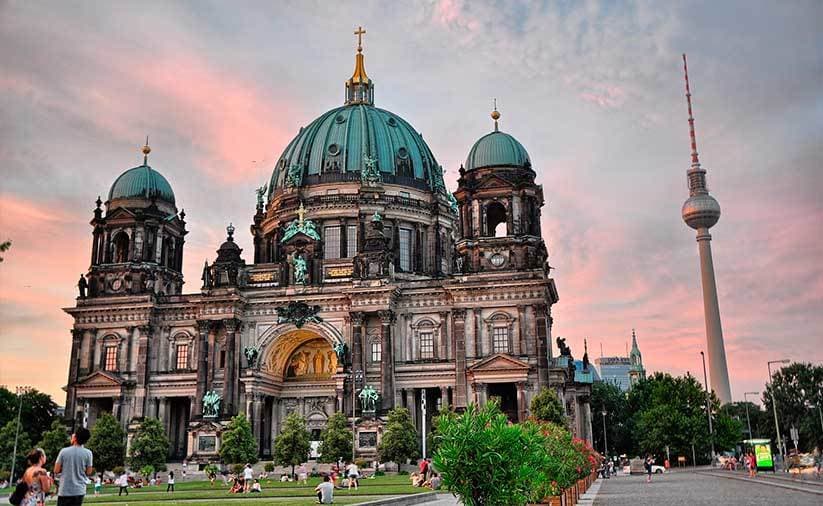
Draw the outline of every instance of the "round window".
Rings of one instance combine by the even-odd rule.
[[[398,149],[397,154],[399,158],[404,159],[408,158],[408,152],[406,148],[402,147]]]
[[[328,146],[328,151],[329,155],[334,156],[338,155],[340,151],[340,147],[336,144],[332,144]]]
[[[392,117],[390,117],[387,122],[389,126],[396,126],[397,124],[396,120]]]
[[[494,254],[490,259],[491,264],[495,267],[500,267],[504,264],[506,260],[504,256],[500,254]]]
[[[341,114],[338,114],[335,118],[336,123],[341,124],[339,123],[343,123],[346,121],[345,117]]]

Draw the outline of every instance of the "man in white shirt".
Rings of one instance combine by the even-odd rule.
[[[325,475],[322,482],[315,488],[317,495],[319,504],[333,504],[333,495],[334,487],[330,480],[329,476]]]

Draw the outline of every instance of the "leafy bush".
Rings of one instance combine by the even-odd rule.
[[[143,465],[145,466],[141,467],[139,472],[145,481],[150,481],[151,477],[155,472],[155,470],[154,466],[150,465]]]
[[[530,407],[531,415],[538,420],[545,422],[549,422],[563,426],[566,424],[566,418],[563,413],[563,408],[556,391],[545,386],[537,395],[533,397]]]
[[[542,487],[546,478],[545,468],[548,462],[547,454],[544,448],[544,439],[537,424],[512,425],[495,402],[489,402],[479,408],[471,404],[462,415],[451,417],[439,417],[437,431],[438,449],[434,456],[434,466],[442,473],[443,487],[457,495],[465,506],[498,505],[521,505],[533,498],[534,492]]]
[[[274,463],[272,462],[267,462],[264,464],[264,468],[265,472],[270,473],[274,471],[275,467]]]
[[[219,473],[219,469],[216,465],[212,464],[207,464],[203,469],[207,476],[212,475],[212,474],[216,475]]]
[[[385,462],[394,462],[398,464],[404,464],[409,459],[417,457],[419,453],[418,449],[417,432],[414,426],[408,409],[399,407],[389,411],[386,426],[380,443],[378,447],[378,453],[380,461]]]

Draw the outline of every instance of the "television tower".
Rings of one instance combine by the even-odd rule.
[[[699,251],[709,367],[712,388],[723,405],[731,401],[730,385],[723,338],[711,249],[709,228],[716,224],[719,219],[721,212],[718,202],[710,195],[706,186],[706,171],[702,169],[698,157],[686,58],[683,54],[689,129],[691,142],[691,167],[687,172],[690,197],[683,203],[682,216],[686,224],[697,231],[697,240]]]

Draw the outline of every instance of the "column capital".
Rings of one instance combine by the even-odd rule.
[[[235,318],[230,318],[222,320],[222,321],[228,333],[233,333],[241,331],[242,327],[242,322]]]
[[[140,325],[137,327],[141,334],[141,338],[143,336],[148,336],[149,332],[150,332],[151,326],[149,325]]]
[[[395,312],[391,310],[382,310],[378,312],[381,319],[382,325],[388,325],[394,322],[396,318]]]
[[[206,337],[210,330],[212,325],[212,321],[208,320],[198,320],[197,323],[198,331],[201,335],[201,337]]]
[[[364,321],[365,316],[365,312],[354,311],[356,312],[351,312],[349,313],[351,320],[352,324],[355,326],[362,326]]]
[[[73,341],[80,341],[82,338],[84,333],[84,329],[72,328],[70,331]]]
[[[451,311],[452,317],[453,315],[454,320],[458,320],[463,321],[466,319],[466,309],[462,308],[455,308]]]

